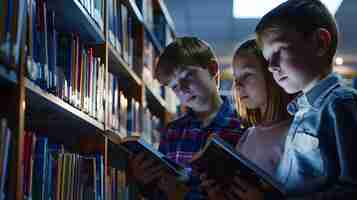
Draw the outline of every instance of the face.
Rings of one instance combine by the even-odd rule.
[[[216,82],[214,78],[210,74],[208,70],[200,67],[189,66],[184,69],[175,71],[167,85],[172,88],[174,92],[180,100],[182,104],[189,107],[195,111],[205,111],[209,109],[211,99],[212,95],[218,95]]]
[[[236,93],[240,100],[243,105],[249,109],[265,109],[267,102],[267,93],[266,88],[265,81],[262,69],[264,66],[259,61],[255,55],[241,55],[236,58],[233,69],[234,72]]]
[[[263,54],[265,58],[269,63],[269,71],[271,71],[276,82],[288,93],[294,93],[305,90],[313,81],[318,74],[317,52],[312,39],[294,31],[289,31],[283,32],[276,31],[265,33],[262,38],[263,48]]]

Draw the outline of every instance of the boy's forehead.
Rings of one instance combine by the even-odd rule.
[[[173,67],[175,68],[171,68],[173,69],[165,72],[167,73],[160,73],[159,77],[158,78],[160,83],[164,85],[168,85],[171,82],[181,73],[186,69],[183,67]]]
[[[299,33],[296,31],[288,29],[287,30],[277,29],[271,29],[273,30],[268,30],[264,32],[261,36],[261,39],[263,47],[263,49],[265,45],[271,45],[275,43],[284,42],[290,42],[300,38],[302,33]]]

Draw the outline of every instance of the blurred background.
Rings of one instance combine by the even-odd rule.
[[[249,37],[254,31],[255,27],[261,16],[277,5],[286,0],[165,0],[166,4],[175,24],[177,36],[186,36],[184,35],[196,36],[210,43],[214,49],[219,59],[222,69],[222,93],[225,93],[230,87],[232,76],[230,65],[233,51],[239,42]],[[334,15],[339,26],[340,38],[337,54],[335,58],[335,71],[345,76],[348,83],[357,87],[355,78],[357,76],[357,0],[322,0]]]

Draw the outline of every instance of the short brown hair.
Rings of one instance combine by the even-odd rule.
[[[256,57],[261,64],[261,69],[263,73],[267,91],[267,110],[263,113],[258,109],[249,109],[244,106],[241,102],[236,92],[235,91],[235,96],[237,108],[239,112],[240,117],[244,120],[253,125],[260,123],[264,121],[277,121],[287,119],[290,117],[287,111],[287,104],[291,99],[291,95],[287,94],[274,80],[272,74],[268,70],[268,62],[265,60],[261,51],[257,44],[255,39],[250,39],[241,43],[235,51],[232,64],[236,68],[236,63],[240,56],[253,55]]]
[[[261,37],[273,30],[283,31],[288,30],[293,30],[299,33],[303,33],[305,37],[308,36],[319,28],[323,28],[327,30],[331,35],[331,45],[327,55],[328,60],[331,65],[334,55],[335,55],[338,43],[338,30],[336,22],[332,15],[323,3],[319,0],[288,0],[264,15],[256,27],[255,32],[257,35],[258,43],[261,44]]]
[[[213,77],[218,75],[216,71],[212,71],[208,66],[213,63],[217,63],[217,59],[212,49],[208,43],[202,40],[195,37],[180,37],[182,38],[177,38],[174,42],[170,43],[164,50],[159,57],[154,71],[154,76],[162,83],[166,82],[163,79],[169,78],[177,69],[185,67],[190,66],[200,67],[206,69],[207,67],[210,73]]]

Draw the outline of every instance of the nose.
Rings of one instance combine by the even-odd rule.
[[[271,73],[275,72],[279,72],[280,71],[280,67],[276,65],[269,65],[268,69]]]
[[[235,89],[237,94],[241,95],[245,93],[245,89],[244,84],[243,84],[239,82],[237,83],[236,81],[235,85]]]
[[[187,92],[189,88],[189,81],[185,80],[179,80],[178,84],[179,88],[180,91]]]
[[[280,71],[280,60],[279,62],[280,58],[278,57],[280,57],[278,53],[276,53],[272,55],[268,62],[270,63],[268,63],[269,65],[268,70],[271,72],[276,72]]]

